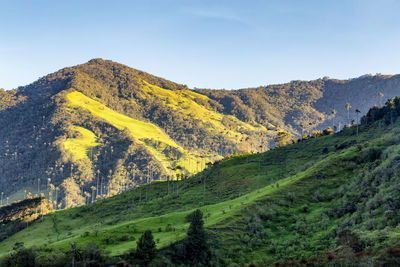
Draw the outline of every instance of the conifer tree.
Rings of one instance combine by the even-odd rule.
[[[204,229],[203,214],[198,208],[191,216],[191,223],[188,230],[187,234],[186,245],[187,259],[191,265],[207,264],[210,257],[210,251],[209,247],[207,243],[207,237],[206,233]]]
[[[146,230],[140,238],[137,243],[137,246],[135,258],[140,261],[141,265],[146,266],[148,266],[152,261],[155,257],[156,253],[156,245],[151,231],[150,230]]]

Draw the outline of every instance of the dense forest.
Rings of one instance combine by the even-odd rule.
[[[85,64],[66,68],[42,78],[32,84],[9,91],[0,90],[0,190],[2,194],[2,205],[32,195],[45,194],[55,208],[71,207],[89,203],[125,191],[138,185],[158,180],[181,180],[204,169],[206,165],[233,154],[262,152],[277,145],[274,138],[282,132],[298,138],[304,135],[310,135],[329,126],[336,131],[350,124],[357,123],[358,117],[366,113],[368,107],[374,105],[381,106],[387,99],[397,95],[400,82],[400,76],[368,76],[342,81],[325,78],[313,81],[295,81],[285,84],[238,90],[217,90],[193,89],[114,62],[100,59],[94,59]]]

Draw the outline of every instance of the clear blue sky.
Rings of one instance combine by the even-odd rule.
[[[83,63],[95,57],[113,60],[192,87],[211,88],[241,88],[299,80],[307,80],[327,76],[335,78],[355,77],[368,73],[382,73],[387,74],[400,73],[400,0],[340,0],[330,1],[240,0],[186,0],[178,1],[160,0],[124,1],[120,0],[110,1],[92,0],[37,1],[0,0],[0,87],[10,89],[33,82],[40,77],[64,67]]]

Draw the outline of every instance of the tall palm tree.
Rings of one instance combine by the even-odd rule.
[[[350,103],[346,103],[345,107],[347,111],[347,115],[348,125],[350,125],[350,122],[349,111],[351,107]]]
[[[358,116],[359,118],[359,113],[362,112],[358,109],[355,110],[356,114],[356,118],[357,122],[356,121],[357,125],[357,137],[358,135],[359,130],[358,132],[359,125],[358,127],[359,121]]]
[[[58,198],[58,193],[60,189],[58,188],[60,187],[56,187],[55,189],[56,193],[55,204],[57,210]]]
[[[82,258],[82,254],[81,253],[77,247],[75,242],[74,242],[72,243],[71,244],[71,249],[65,253],[67,254],[71,254],[72,256],[71,266],[74,267],[75,267],[75,261],[78,260],[78,261]]]
[[[100,191],[99,188],[100,190],[99,185],[99,179],[100,171],[99,168],[96,172],[97,176],[97,180],[96,191],[98,195]]]
[[[96,187],[95,186],[91,186],[92,194],[92,204],[94,202],[95,196]]]
[[[379,97],[380,107],[382,107],[382,99],[384,95],[382,92],[380,92],[378,93]]]
[[[303,139],[304,131],[304,123],[302,123],[300,124],[301,130],[301,141]]]
[[[333,116],[332,119],[332,129],[336,128],[335,127],[335,116],[337,112],[335,109],[331,109],[333,110],[331,112]]]

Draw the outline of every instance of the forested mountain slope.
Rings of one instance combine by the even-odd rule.
[[[78,250],[83,251],[88,245],[109,251],[113,261],[130,258],[126,252],[134,248],[138,239],[145,230],[152,230],[158,251],[154,264],[185,264],[185,252],[180,241],[184,238],[188,228],[188,215],[196,208],[202,209],[209,240],[209,245],[215,253],[209,265],[232,266],[254,263],[275,264],[308,264],[312,266],[378,266],[382,265],[397,266],[400,256],[397,249],[400,245],[399,232],[400,217],[396,212],[400,207],[399,161],[400,141],[399,135],[400,97],[390,101],[382,108],[373,108],[362,119],[361,125],[346,128],[338,133],[307,139],[259,154],[233,156],[214,163],[201,172],[190,178],[178,181],[151,183],[85,206],[62,210],[44,216],[18,233],[9,236],[0,243],[0,256],[5,256],[14,246],[16,242],[24,242],[25,247],[40,246],[34,251],[43,266],[53,266],[58,262],[71,260],[66,255],[71,243],[76,243]]]
[[[354,107],[350,110],[350,121],[356,117],[354,111],[357,107],[365,114],[367,105],[379,104],[378,91],[384,94],[382,101],[396,94],[399,88],[400,76],[368,76],[347,81],[324,79],[309,82],[297,81],[282,85],[239,90],[192,90],[187,87],[111,61],[93,59],[87,63],[63,69],[40,79],[33,84],[10,91],[0,91],[0,190],[9,201],[21,199],[30,194],[44,193],[57,208],[76,206],[119,193],[140,184],[156,180],[179,179],[202,170],[209,163],[219,159],[228,154],[263,151],[274,145],[273,139],[279,131],[284,130],[296,135],[301,132],[299,124],[303,124],[304,132],[332,125],[331,109],[335,108],[337,112],[335,123],[348,121],[344,104],[348,102]]]

